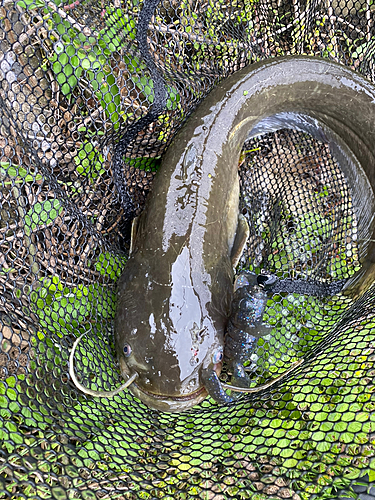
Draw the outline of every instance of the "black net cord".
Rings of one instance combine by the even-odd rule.
[[[164,110],[166,105],[166,85],[163,77],[156,66],[147,41],[148,26],[160,0],[151,0],[147,2],[144,2],[138,18],[136,40],[138,43],[139,50],[148,70],[153,83],[154,97],[152,104],[146,115],[141,118],[128,128],[123,136],[118,141],[115,147],[112,163],[112,167],[115,184],[120,196],[122,207],[129,218],[134,216],[134,206],[123,178],[122,167],[124,154],[131,143],[139,133],[145,129],[148,125],[157,120]]]

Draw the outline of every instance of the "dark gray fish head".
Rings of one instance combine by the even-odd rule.
[[[116,349],[121,371],[125,379],[137,372],[138,378],[129,386],[129,390],[149,407],[163,411],[182,411],[196,405],[207,397],[207,391],[202,380],[202,373],[207,370],[214,371],[219,375],[222,367],[224,336],[226,317],[222,312],[211,308],[210,294],[198,293],[192,283],[189,273],[171,273],[172,283],[162,283],[151,277],[151,270],[148,264],[140,265],[130,260],[120,281],[118,311],[115,324],[115,335]],[[134,279],[136,273],[138,278]]]

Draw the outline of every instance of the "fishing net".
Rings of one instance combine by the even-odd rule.
[[[74,387],[69,375],[69,353],[77,336],[87,334],[76,354],[76,373],[82,383],[91,389],[110,390],[122,383],[112,339],[118,281],[129,254],[131,220],[141,211],[164,152],[184,120],[217,83],[240,68],[275,56],[304,54],[325,57],[350,67],[375,83],[374,9],[373,1],[315,0],[185,0],[119,1],[3,0],[0,10],[0,87],[1,119],[0,142],[0,260],[0,499],[230,499],[298,499],[371,498],[371,481],[375,481],[374,438],[374,293],[370,285],[355,297],[339,292],[329,296],[281,291],[270,294],[263,319],[272,327],[270,334],[260,339],[247,367],[254,387],[273,378],[303,356],[305,362],[289,379],[258,394],[240,395],[233,405],[219,405],[209,398],[189,411],[172,414],[150,410],[127,390],[111,399],[88,397]],[[355,185],[348,180],[327,144],[306,132],[288,127],[254,136],[244,144],[239,166],[241,190],[240,208],[250,227],[250,237],[237,270],[269,271],[285,279],[332,283],[352,277],[360,268],[362,231],[353,201]],[[224,369],[221,380],[231,377]]]

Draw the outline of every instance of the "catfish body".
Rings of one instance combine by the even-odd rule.
[[[374,198],[375,91],[373,86],[363,78],[345,67],[318,58],[290,57],[252,65],[229,77],[212,91],[179,131],[164,157],[132,243],[132,254],[119,281],[118,303],[115,324],[115,344],[123,377],[138,373],[138,378],[129,387],[132,393],[152,408],[167,411],[181,411],[197,404],[209,393],[216,393],[223,354],[225,329],[228,319],[232,297],[233,269],[233,255],[238,254],[238,213],[239,191],[237,169],[241,147],[248,136],[290,126],[310,133],[329,142],[335,155],[345,158],[340,164],[349,180],[354,180],[353,207],[359,207],[359,225],[372,239],[375,233]],[[363,246],[361,255],[366,255],[367,246]],[[227,402],[224,394],[221,400]]]
[[[224,172],[218,170],[214,161],[204,162],[201,138],[190,128],[203,127],[191,119],[184,129],[184,140],[171,144],[153,185],[153,191],[139,220],[132,245],[132,254],[120,279],[115,332],[116,345],[122,371],[127,375],[137,370],[138,379],[130,388],[134,394],[153,408],[169,411],[180,411],[196,404],[208,395],[201,382],[201,371],[209,367],[220,372],[224,345],[224,332],[231,305],[233,274],[231,255],[238,222],[239,183],[236,165]],[[126,344],[131,347],[131,355],[124,357],[122,347]]]

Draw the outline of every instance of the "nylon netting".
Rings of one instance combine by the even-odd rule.
[[[126,391],[111,399],[89,397],[77,390],[69,377],[68,360],[73,341],[82,332],[88,333],[76,355],[76,373],[84,385],[108,391],[121,383],[113,343],[113,321],[116,303],[116,281],[125,265],[129,250],[131,219],[141,211],[164,152],[185,118],[219,81],[252,62],[288,54],[305,54],[325,57],[349,66],[375,83],[373,1],[315,0],[151,1],[143,4],[135,0],[106,2],[45,0],[3,1],[0,10],[0,99],[1,103],[0,274],[0,498],[19,499],[229,499],[327,499],[363,496],[375,479],[374,443],[374,293],[372,288],[355,300],[342,293],[322,298],[301,293],[274,293],[268,300],[264,320],[273,327],[271,335],[261,338],[248,364],[254,386],[273,377],[303,355],[305,363],[286,381],[257,395],[241,395],[232,405],[220,406],[208,398],[192,410],[174,415],[150,410]],[[285,129],[248,140],[243,149],[239,167],[241,187],[240,207],[250,226],[250,237],[238,269],[267,270],[285,278],[332,280],[347,279],[359,269],[358,224],[352,204],[352,189],[326,144],[303,132]],[[161,88],[167,89],[165,103],[160,97]]]

